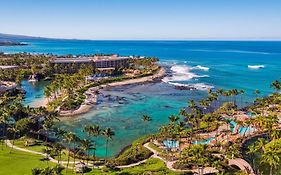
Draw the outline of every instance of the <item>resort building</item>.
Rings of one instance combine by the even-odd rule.
[[[96,68],[117,68],[128,67],[129,65],[129,59],[132,59],[129,57],[123,57],[113,54],[115,55],[96,55],[92,57],[86,57],[68,58],[54,58],[50,61],[51,63],[51,64],[55,65],[57,64],[63,66],[63,65],[68,66],[66,65],[72,64],[76,66],[77,67],[79,67],[84,64],[85,65],[91,65]]]
[[[17,86],[18,85],[14,82],[4,81],[0,81],[0,93],[1,93],[14,90]]]

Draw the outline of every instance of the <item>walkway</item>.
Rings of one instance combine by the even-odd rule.
[[[247,172],[251,175],[255,175],[255,174],[251,166],[248,162],[243,159],[239,158],[235,158],[237,159],[230,159],[229,161],[229,165],[235,165],[237,166],[242,170]]]
[[[198,169],[184,170],[177,169],[173,168],[173,164],[177,161],[168,161],[159,156],[157,155],[159,155],[157,151],[150,147],[149,148],[149,143],[147,143],[143,145],[144,147],[148,149],[152,152],[153,152],[152,158],[157,158],[163,161],[170,170],[178,172],[190,172],[190,171],[194,173],[200,174],[198,171]],[[210,167],[205,167],[201,172],[201,174],[217,173],[219,171],[214,168]]]
[[[143,145],[143,146],[149,150],[153,153],[152,158],[157,158],[161,160],[166,164],[167,168],[173,171],[180,172],[186,172],[191,171],[194,173],[195,173],[199,174],[198,169],[184,170],[177,169],[173,168],[173,164],[177,161],[168,161],[159,156],[159,153],[155,150],[153,148],[149,147],[149,142]],[[253,170],[250,164],[243,159],[239,158],[235,158],[237,159],[233,159],[229,160],[229,165],[234,165],[238,166],[241,170],[246,170],[244,171],[250,172],[250,175],[255,175]],[[10,141],[11,140],[5,140],[5,142],[7,145],[8,146],[16,150],[17,150],[34,154],[41,155],[45,157],[48,157],[49,160],[54,163],[58,163],[58,160],[55,159],[49,156],[45,153],[35,151],[23,148],[21,148],[12,144]],[[128,168],[132,167],[137,166],[146,162],[149,158],[145,159],[136,163],[130,164],[129,165],[117,166],[117,168]],[[213,173],[217,173],[219,171],[214,168],[210,167],[205,167],[202,171],[203,174]],[[67,161],[60,161],[60,165],[63,165],[61,166],[66,167],[64,164],[67,164]],[[93,166],[93,164],[88,163],[84,163],[88,166],[94,167]],[[73,164],[74,162],[69,162],[69,164]],[[72,169],[72,167],[70,165],[68,168]],[[80,161],[75,162],[77,163]]]
[[[30,153],[34,154],[41,155],[47,158],[52,162],[54,163],[58,163],[58,161],[58,160],[55,159],[51,157],[45,153],[35,151],[23,148],[21,148],[12,144],[10,141],[11,140],[5,140],[6,145],[16,150],[17,150]],[[68,162],[66,161],[59,161],[61,166],[66,167],[64,164],[67,164]],[[88,166],[92,166],[94,165],[87,163],[89,164],[84,163]],[[69,162],[69,163],[70,164],[74,164],[74,162],[73,162]],[[68,168],[72,169],[72,168],[70,165]],[[76,161],[75,163],[77,163],[80,161]]]

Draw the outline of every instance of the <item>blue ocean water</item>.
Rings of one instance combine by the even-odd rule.
[[[87,124],[98,124],[104,127],[108,126],[113,128],[116,132],[116,135],[110,143],[109,155],[113,156],[121,149],[135,139],[146,134],[156,132],[161,125],[168,122],[168,116],[171,114],[177,114],[182,107],[186,106],[189,99],[200,99],[206,95],[206,89],[211,87],[218,88],[233,89],[231,88],[244,89],[246,92],[242,103],[251,102],[255,96],[253,92],[257,89],[261,90],[261,95],[265,95],[271,92],[270,83],[274,80],[280,78],[281,72],[281,42],[257,41],[98,41],[76,40],[56,40],[35,39],[23,41],[31,44],[24,46],[0,47],[0,52],[15,53],[15,52],[48,53],[63,55],[68,54],[72,54],[117,53],[121,55],[130,55],[155,56],[159,58],[162,65],[166,67],[168,74],[161,82],[154,83],[137,86],[130,86],[115,88],[105,93],[110,93],[112,98],[117,97],[122,97],[126,100],[122,102],[106,98],[99,99],[97,106],[88,113],[60,122],[61,126],[72,130],[82,137],[86,135],[80,131]],[[26,104],[31,104],[39,98],[43,96],[42,85],[39,81],[37,86],[42,88],[32,88],[33,92],[28,95]],[[142,114],[150,114],[153,120],[148,126],[147,133],[144,133],[144,124],[141,120]],[[100,138],[98,142],[98,147],[97,154],[101,157],[105,155],[104,143],[104,139]],[[185,91],[187,90],[177,90],[174,85],[181,85],[194,87],[199,90]],[[249,65],[264,67],[259,69],[248,68]],[[25,87],[33,87],[26,84]]]
[[[190,80],[199,83],[205,83],[223,88],[242,88],[249,91],[256,89],[260,89],[265,94],[270,92],[269,83],[274,80],[280,78],[281,66],[281,42],[257,41],[100,41],[78,40],[59,40],[33,39],[31,40],[21,40],[31,44],[26,46],[22,46],[0,47],[0,52],[19,52],[42,53],[49,53],[62,55],[69,54],[74,54],[113,53],[117,53],[121,55],[131,55],[154,56],[159,57],[161,62],[167,62],[170,64],[185,65],[191,67],[199,65],[210,68],[208,72],[193,68],[193,72],[203,75],[208,75],[205,77],[198,77]],[[264,65],[265,69],[249,69],[247,65]]]

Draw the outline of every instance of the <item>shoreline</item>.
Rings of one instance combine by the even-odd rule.
[[[49,102],[48,98],[46,98],[45,96],[43,97],[39,100],[38,100],[30,105],[32,107],[38,108],[39,107],[47,107],[48,102]]]
[[[123,86],[133,84],[139,84],[143,83],[152,82],[156,80],[157,79],[164,77],[166,72],[164,68],[162,67],[161,67],[156,74],[150,75],[150,76],[133,79],[125,80],[123,81],[110,83],[96,87],[89,88],[84,94],[85,96],[86,94],[86,98],[82,105],[77,109],[75,110],[64,111],[60,111],[60,116],[63,117],[70,117],[89,112],[91,108],[95,105],[97,100],[97,96],[96,91],[97,91],[102,88],[110,88],[118,86]]]

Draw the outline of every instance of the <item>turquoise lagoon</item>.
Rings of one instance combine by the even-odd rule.
[[[28,105],[32,107],[37,107],[38,100],[39,101],[40,101],[44,99],[44,88],[51,82],[47,81],[33,82],[28,82],[27,80],[23,80],[21,83],[22,88],[25,90],[26,94],[25,93],[25,98],[23,102],[26,105]]]
[[[130,55],[153,56],[159,57],[161,64],[166,67],[167,75],[162,81],[141,85],[115,88],[103,93],[110,94],[110,97],[100,97],[97,106],[92,109],[89,113],[61,121],[59,125],[75,132],[82,137],[86,135],[81,131],[86,124],[98,124],[104,127],[112,127],[116,133],[109,145],[109,156],[115,156],[122,148],[141,136],[156,132],[162,124],[167,123],[169,114],[177,114],[181,108],[187,105],[187,101],[191,99],[197,100],[206,96],[206,89],[211,87],[228,89],[235,88],[245,90],[245,96],[236,98],[239,103],[245,105],[250,103],[255,97],[254,90],[259,88],[261,97],[272,92],[269,85],[274,80],[280,78],[281,72],[281,42],[259,41],[105,41],[38,39],[31,40],[19,40],[25,42],[30,43],[30,45],[22,46],[0,47],[0,52],[11,53],[21,52],[40,53],[49,53],[61,55],[72,54],[117,53],[123,55]],[[29,91],[26,95],[25,104],[30,105],[34,104],[43,97],[44,82],[37,82],[34,86],[25,81],[22,86]],[[144,124],[141,120],[142,114],[148,114],[152,116],[153,121],[148,124],[147,133],[144,133]],[[103,157],[105,154],[105,150],[104,139],[100,138],[98,141],[98,146],[97,155]],[[196,88],[198,90],[179,90],[175,89],[175,85],[188,86]],[[250,65],[263,65],[265,68],[257,69],[247,68]]]

